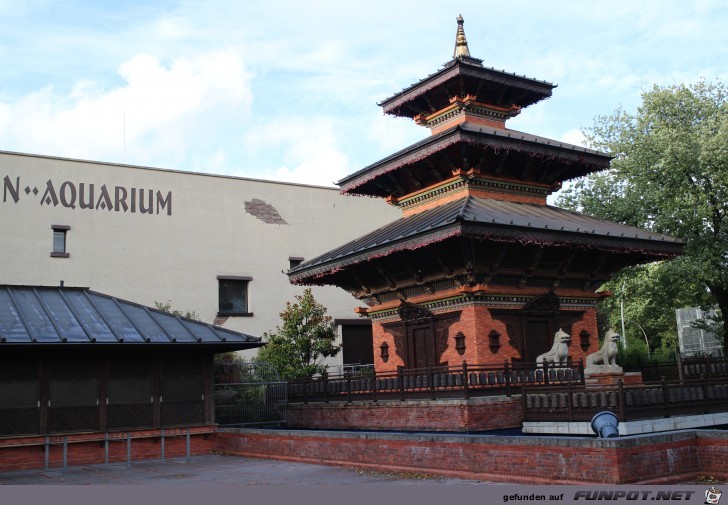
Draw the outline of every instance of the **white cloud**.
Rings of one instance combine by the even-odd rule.
[[[397,117],[386,115],[380,112],[371,118],[367,136],[369,141],[374,142],[379,151],[385,156],[404,148],[411,144],[423,139],[430,135],[430,131],[426,127],[418,126],[410,119]],[[377,160],[369,160],[373,162]]]
[[[252,150],[256,150],[260,153],[276,152],[284,164],[277,167],[260,167],[266,172],[265,176],[275,180],[307,184],[331,186],[338,180],[352,171],[348,157],[343,151],[341,146],[343,142],[339,135],[341,131],[332,119],[324,117],[306,118],[294,117],[272,121],[257,127],[249,133],[245,140],[246,145]]]
[[[10,103],[0,103],[0,142],[13,150],[90,159],[148,164],[151,159],[177,163],[189,144],[203,145],[214,139],[216,131],[227,127],[225,121],[233,110],[241,120],[247,115],[252,103],[251,77],[234,51],[219,51],[193,57],[179,57],[166,66],[152,55],[140,54],[123,63],[117,71],[126,83],[121,88],[105,89],[91,81],[78,81],[68,92],[62,92],[51,86],[29,93]]]
[[[566,132],[560,136],[559,140],[563,142],[578,146],[586,146],[586,139],[583,133],[579,130],[574,129]]]

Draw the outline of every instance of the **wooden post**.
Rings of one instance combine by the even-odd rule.
[[[678,351],[677,355],[676,356],[678,372],[678,378],[681,384],[683,382],[684,378],[684,372],[683,368],[684,366],[680,352]]]
[[[626,420],[625,413],[625,408],[626,404],[624,388],[623,380],[618,378],[618,410],[619,420],[624,422]]]
[[[569,420],[572,421],[574,420],[573,415],[573,403],[572,399],[571,382],[567,382],[567,406],[568,410]]]
[[[329,404],[328,387],[329,389],[328,373],[326,370],[322,373],[323,386],[324,392],[324,402]]]
[[[397,371],[398,375],[398,379],[400,392],[400,401],[404,401],[405,400],[404,387],[404,369],[399,367]]]
[[[428,377],[429,385],[431,392],[431,400],[435,400],[435,395],[434,376],[434,372],[432,364],[428,364]]]
[[[346,376],[347,384],[347,395],[348,399],[347,402],[351,404],[352,398],[352,389],[351,387],[352,373],[348,373]]]
[[[581,385],[584,386],[585,384],[584,365],[583,358],[580,358],[579,362],[580,380]]]
[[[710,376],[706,377],[701,373],[701,383],[703,396],[704,412],[706,415],[709,411],[709,406],[708,395],[710,387],[711,380]]]
[[[667,387],[667,378],[663,375],[661,378],[662,387],[663,395],[663,403],[664,417],[667,418],[669,417],[669,396]]]
[[[371,380],[372,380],[372,400],[373,402],[377,402],[377,375],[375,370],[374,373]]]
[[[510,378],[509,365],[507,360],[504,361],[504,366],[506,386],[506,393],[507,397],[511,397],[511,382]]]
[[[469,398],[469,393],[468,384],[469,380],[468,375],[468,369],[466,361],[463,361],[462,368],[463,372],[463,387],[464,399],[468,400]]]
[[[522,400],[523,421],[529,421],[528,417],[527,398],[527,393],[525,385],[521,390]]]

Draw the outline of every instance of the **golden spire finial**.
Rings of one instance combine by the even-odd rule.
[[[453,58],[457,58],[461,59],[464,57],[470,57],[470,55],[463,27],[464,21],[462,15],[459,15],[457,18],[458,27],[456,36],[456,40]]]

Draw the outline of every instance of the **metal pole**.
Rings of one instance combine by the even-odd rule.
[[[161,430],[161,457],[162,461],[165,461],[165,430],[163,427]]]
[[[105,464],[108,465],[109,461],[109,435],[107,431],[105,434],[104,454],[105,452]]]
[[[625,294],[626,280],[625,280],[622,285],[620,306],[621,314],[622,338],[622,344],[624,349],[628,348],[627,347],[626,338],[625,326],[624,311],[624,298]]]
[[[131,468],[131,438],[130,433],[126,432],[127,442],[127,468]]]
[[[649,343],[646,333],[642,326],[634,321],[630,320],[625,320],[622,315],[622,324],[624,325],[625,322],[631,323],[637,326],[642,332],[646,343],[648,358],[651,356],[650,350]]]
[[[67,457],[68,437],[64,435],[63,442],[63,471],[65,472],[67,468]]]
[[[45,438],[45,470],[49,470],[49,457],[50,443],[49,438],[47,435]]]

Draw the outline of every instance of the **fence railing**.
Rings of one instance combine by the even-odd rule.
[[[429,399],[478,396],[500,394],[509,395],[520,392],[520,388],[525,385],[584,384],[583,362],[562,367],[545,364],[529,363],[510,363],[506,361],[503,365],[470,365],[465,362],[460,366],[444,366],[410,369],[401,368],[390,372],[375,372],[371,370],[335,376],[324,374],[320,377],[288,381],[288,399],[289,403],[368,400],[375,401],[381,398],[394,399]]]
[[[674,361],[653,362],[625,367],[625,371],[642,373],[643,381],[657,381],[664,377],[671,379],[683,379],[698,378],[702,375],[718,378],[723,377],[728,378],[728,357],[682,358],[678,355]]]
[[[253,382],[216,384],[214,388],[215,408],[215,421],[219,426],[228,427],[247,427],[280,426],[286,423],[287,386],[285,381],[277,382]]]
[[[589,386],[568,384],[564,387],[523,387],[522,394],[524,421],[589,421],[596,413],[606,410],[614,412],[620,421],[685,415],[724,412],[728,410],[728,379],[703,376],[698,379],[687,379],[679,381],[665,379],[648,384],[624,386],[621,381],[615,386]]]

